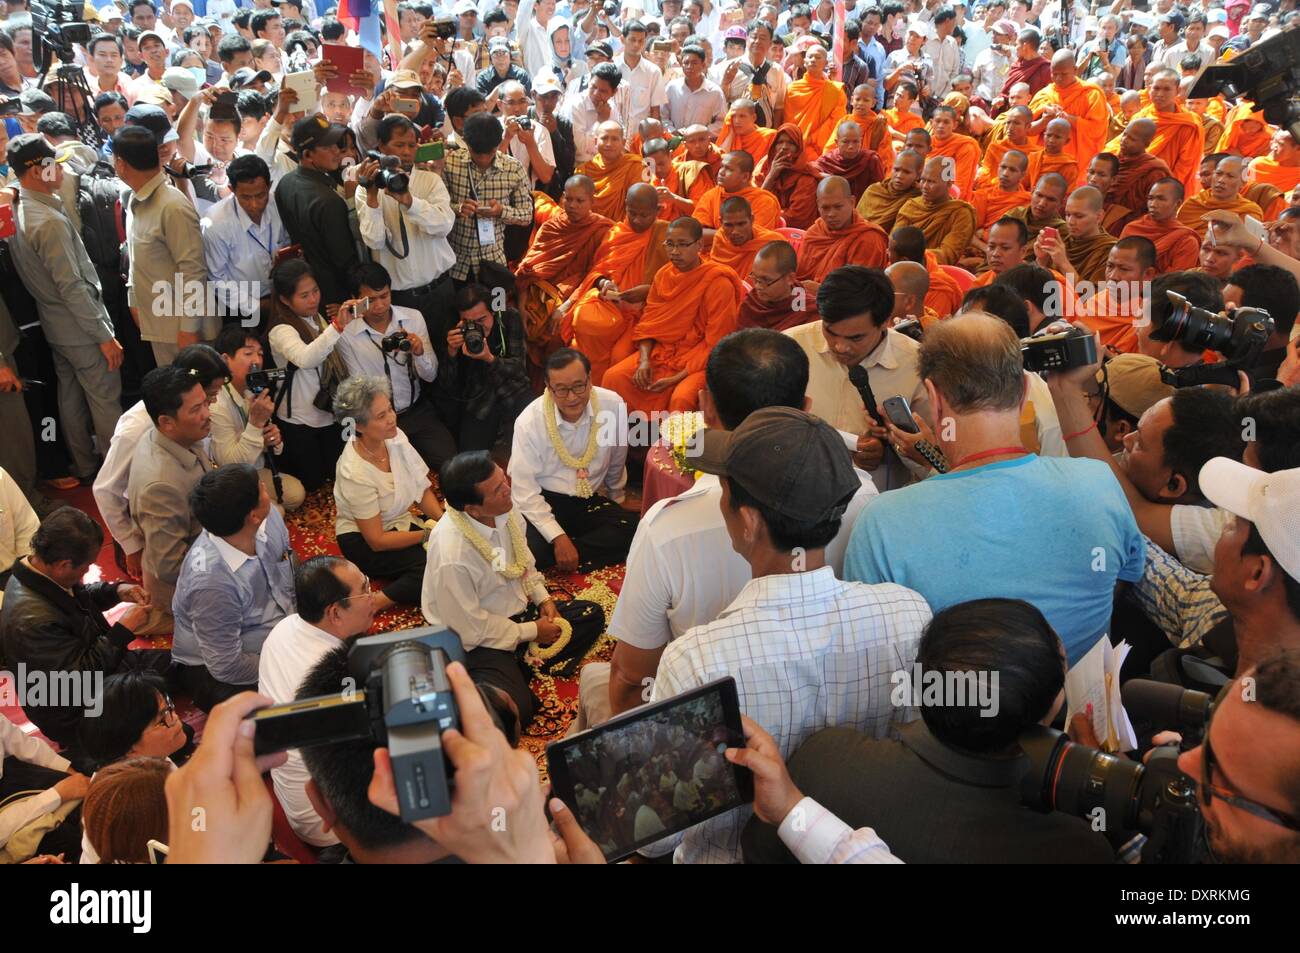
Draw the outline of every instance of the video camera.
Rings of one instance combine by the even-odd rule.
[[[72,64],[75,59],[75,46],[88,44],[94,31],[90,25],[82,20],[86,7],[78,0],[34,0],[29,5],[34,43],[33,56],[38,73],[44,74],[51,64],[51,57],[57,57],[63,64]]]
[[[367,158],[378,162],[380,167],[372,179],[373,183],[392,194],[397,195],[404,194],[409,191],[409,175],[402,171],[400,159],[396,156],[386,155],[374,150],[369,150],[366,154]]]
[[[1238,370],[1250,368],[1263,351],[1275,328],[1273,319],[1266,311],[1256,308],[1241,308],[1220,315],[1192,305],[1182,294],[1172,291],[1165,292],[1174,309],[1161,326],[1150,333],[1151,340],[1166,342],[1177,341],[1186,349],[1192,351],[1213,350],[1228,359],[1220,364],[1199,364],[1173,370],[1164,367],[1161,372],[1162,381],[1176,387],[1196,386],[1211,383],[1224,384],[1235,387],[1238,383]]]
[[[447,815],[451,810],[450,791],[453,769],[442,750],[442,732],[460,726],[459,714],[445,668],[451,661],[466,661],[460,638],[450,630],[425,627],[359,638],[351,647],[348,662],[351,679],[363,688],[267,707],[254,713],[254,747],[258,755],[290,749],[368,739],[389,750],[402,821],[407,822]]]
[[[274,395],[277,388],[287,379],[287,368],[271,368],[263,369],[255,363],[250,365],[246,377],[246,389],[255,395],[268,390]]]
[[[1072,327],[1065,331],[1020,339],[1024,370],[1030,372],[1059,371],[1088,366],[1097,363],[1096,339],[1092,333],[1076,327]]]
[[[1289,28],[1262,42],[1253,45],[1227,63],[1210,65],[1205,69],[1189,94],[1189,98],[1212,98],[1223,91],[1232,99],[1248,98],[1263,110],[1265,118],[1270,124],[1286,127],[1295,139],[1300,140],[1300,98],[1296,95],[1300,87],[1300,31]]]

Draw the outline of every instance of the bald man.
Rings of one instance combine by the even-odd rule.
[[[1040,233],[1036,242],[1036,259],[1040,266],[1051,267],[1068,276],[1074,275],[1076,284],[1080,281],[1098,283],[1105,280],[1107,262],[1110,249],[1118,240],[1101,229],[1103,196],[1097,189],[1084,185],[1071,193],[1066,202],[1065,216],[1069,231],[1068,237],[1062,238],[1051,233]]]
[[[889,263],[910,262],[919,264],[926,269],[929,275],[929,290],[925,300],[927,307],[942,319],[958,311],[963,295],[963,290],[956,280],[942,268],[933,252],[928,250],[924,233],[914,226],[900,226],[889,234]]]
[[[1064,120],[1071,129],[1066,150],[1079,168],[1104,145],[1110,112],[1104,92],[1092,83],[1079,81],[1074,50],[1062,49],[1053,56],[1051,63],[1052,82],[1041,89],[1032,99],[1029,107],[1034,117],[1033,134],[1044,134],[1049,123],[1056,120]]]
[[[696,201],[714,184],[707,162],[687,159],[674,159],[670,143],[666,139],[655,138],[647,141],[641,150],[644,157],[651,165],[653,175],[650,183],[656,188],[660,198],[660,218],[669,221],[693,213]]]
[[[725,199],[733,196],[745,199],[753,212],[755,223],[762,228],[775,228],[781,213],[780,205],[774,195],[751,184],[754,168],[752,157],[747,152],[736,150],[724,155],[717,174],[717,185],[705,192],[695,204],[693,215],[704,226],[706,246],[711,243],[713,234],[720,226],[720,206]]]
[[[1178,221],[1177,213],[1183,202],[1184,192],[1181,182],[1172,178],[1164,178],[1153,184],[1148,197],[1147,214],[1129,223],[1122,231],[1120,238],[1141,237],[1150,240],[1156,249],[1156,269],[1160,274],[1193,269],[1199,265],[1200,237],[1194,230]]]
[[[796,280],[797,257],[793,246],[781,238],[764,245],[754,257],[749,278],[750,288],[741,302],[737,322],[738,329],[757,327],[783,331],[818,319],[815,293],[811,293]]]
[[[1156,135],[1157,125],[1152,119],[1134,119],[1115,140],[1108,144],[1105,151],[1115,154],[1119,161],[1119,168],[1107,198],[1109,202],[1133,209],[1144,209],[1151,186],[1160,179],[1171,177],[1170,168],[1166,162],[1148,151]]]
[[[921,195],[917,184],[924,164],[924,157],[916,151],[904,149],[895,156],[889,178],[868,187],[859,199],[857,210],[863,218],[878,225],[887,232],[892,231],[899,211],[906,202]]]
[[[927,159],[919,183],[922,196],[909,200],[900,210],[894,226],[915,225],[925,233],[927,245],[941,264],[955,264],[963,255],[976,229],[976,219],[973,207],[967,202],[952,198],[951,191],[955,170],[951,158],[944,156]]]
[[[1216,164],[1209,190],[1203,190],[1187,198],[1178,212],[1178,222],[1192,229],[1203,239],[1206,234],[1208,223],[1202,218],[1207,212],[1223,210],[1245,217],[1249,215],[1258,220],[1263,221],[1263,212],[1259,205],[1240,195],[1244,186],[1245,160],[1239,156],[1227,156]]]
[[[1031,196],[1024,186],[1030,161],[1025,153],[1015,149],[1009,149],[1004,151],[997,167],[995,181],[986,187],[976,189],[970,201],[976,216],[977,229],[982,231],[1011,209],[1029,204]],[[978,230],[973,245],[982,252],[982,243]]]
[[[781,234],[773,230],[756,226],[751,208],[746,200],[737,196],[731,196],[722,202],[720,227],[715,233],[708,254],[711,260],[728,268],[742,281],[748,281],[753,260],[759,249],[768,243],[782,239]]]
[[[1250,262],[1243,248],[1235,245],[1230,245],[1220,239],[1227,232],[1216,223],[1207,229],[1201,244],[1198,270],[1221,282],[1226,282],[1236,268]]]
[[[1164,160],[1169,170],[1166,174],[1179,179],[1190,192],[1196,188],[1196,173],[1203,151],[1203,129],[1198,117],[1181,105],[1178,99],[1180,77],[1173,70],[1157,69],[1152,72],[1148,90],[1151,103],[1136,113],[1134,121],[1148,119],[1153,121],[1156,128],[1148,143],[1147,151],[1154,157]],[[1106,144],[1105,151],[1123,155],[1121,151],[1122,136]]]
[[[819,216],[807,230],[799,253],[798,280],[809,283],[806,287],[815,294],[816,287],[831,271],[845,264],[858,264],[876,268],[884,267],[887,254],[887,235],[880,226],[863,218],[857,210],[849,181],[839,176],[831,176],[818,183],[816,194]]]
[[[1025,225],[1029,236],[1028,261],[1033,259],[1033,245],[1043,228],[1054,228],[1063,236],[1068,236],[1069,230],[1062,215],[1069,186],[1060,174],[1049,173],[1036,182],[1028,205],[1007,211],[1007,216],[1021,220]]]
[[[1145,319],[1145,293],[1157,274],[1155,244],[1148,239],[1136,236],[1119,239],[1109,250],[1105,270],[1105,285],[1093,295],[1081,297],[1080,319],[1089,327],[1100,334],[1102,345],[1122,353],[1137,353],[1137,325]]]
[[[1067,119],[1052,119],[1046,125],[1043,135],[1044,148],[1030,159],[1028,173],[1028,180],[1036,182],[1043,174],[1058,173],[1071,185],[1079,179],[1079,164],[1070,150],[1072,131]]]
[[[594,210],[612,221],[617,221],[624,216],[626,195],[629,188],[643,179],[643,166],[641,157],[627,151],[623,128],[617,121],[605,121],[596,126],[597,155],[589,161],[581,164],[575,171],[590,178],[596,187]]]
[[[919,320],[924,328],[940,320],[940,316],[924,303],[930,289],[929,273],[923,265],[910,261],[899,261],[884,269],[895,291],[894,306],[891,316],[891,323],[899,320],[910,319]]]
[[[1249,168],[1251,181],[1257,185],[1271,185],[1283,193],[1265,210],[1266,220],[1271,221],[1277,218],[1288,204],[1287,196],[1300,184],[1300,145],[1288,130],[1284,128],[1276,131],[1271,138],[1268,154],[1251,160]]]
[[[1029,132],[1032,122],[1032,114],[1028,108],[1021,106],[1007,111],[1006,128],[1006,135],[999,139],[991,141],[985,150],[980,169],[976,179],[976,189],[993,185],[997,177],[1002,158],[1008,151],[1015,150],[1028,157],[1041,150],[1042,146],[1030,138]]]
[[[828,149],[811,165],[820,175],[841,177],[848,182],[853,200],[857,201],[868,187],[884,179],[884,167],[878,153],[864,147],[863,129],[854,119],[850,118],[841,122],[838,127],[834,146]]]

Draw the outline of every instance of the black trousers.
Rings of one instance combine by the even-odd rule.
[[[413,308],[419,311],[424,319],[431,341],[444,340],[452,324],[458,317],[454,309],[454,298],[456,289],[449,275],[444,275],[437,280],[419,288],[392,291],[392,301],[394,305]]]
[[[579,570],[585,571],[625,562],[639,521],[638,515],[625,509],[620,505],[598,494],[586,499],[543,490],[542,494],[565,533],[571,538],[579,553]],[[529,546],[539,570],[545,570],[555,566],[554,548],[531,523],[527,523],[526,534]]]
[[[64,772],[25,762],[12,755],[3,759],[3,773],[0,777],[0,804],[5,804],[8,798],[21,792],[35,793],[49,789],[69,775]],[[80,853],[81,831],[81,807],[78,806],[56,827],[44,835],[37,849],[37,854],[64,854],[65,863],[77,863]]]
[[[257,684],[235,685],[222,682],[214,677],[204,665],[190,666],[177,663],[174,672],[174,679],[181,690],[180,694],[189,696],[199,708],[205,712],[210,712],[213,707],[243,691],[257,691]]]
[[[318,428],[276,420],[281,433],[284,449],[278,460],[279,470],[297,477],[309,493],[319,488],[327,480],[333,480],[337,461],[343,449],[340,427],[336,424]]]
[[[431,401],[423,396],[397,416],[398,425],[431,471],[437,472],[443,463],[455,456],[457,452],[456,442],[451,433],[439,417]]]
[[[498,649],[479,647],[466,652],[466,668],[474,682],[503,690],[516,705],[521,730],[531,723],[541,705],[540,701],[533,693],[529,685],[533,670],[522,660],[522,648],[514,652]]]
[[[368,576],[389,580],[382,592],[396,603],[407,605],[420,605],[422,584],[426,561],[426,554],[422,545],[416,545],[397,550],[376,551],[371,549],[359,532],[339,534],[337,540],[342,554]]]

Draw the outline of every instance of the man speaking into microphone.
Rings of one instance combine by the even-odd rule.
[[[901,459],[888,445],[881,404],[892,396],[906,397],[912,409],[933,426],[927,396],[917,370],[918,342],[887,327],[894,304],[894,288],[883,270],[848,264],[829,273],[818,288],[816,302],[820,319],[784,332],[796,340],[808,356],[810,368],[807,392],[808,410],[847,435],[855,435],[854,464],[869,473],[881,493],[911,482],[922,474],[917,466]]]

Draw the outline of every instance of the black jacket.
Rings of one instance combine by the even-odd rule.
[[[21,663],[30,672],[103,672],[106,676],[117,670],[123,660],[127,645],[135,638],[132,632],[121,624],[109,625],[102,612],[120,602],[116,583],[100,582],[74,586],[72,596],[52,581],[19,561],[14,564],[0,613],[0,630],[6,662],[16,671]],[[45,735],[65,747],[76,744],[77,729],[83,717],[83,709],[75,706],[38,706],[24,705],[26,715]]]
[[[339,304],[351,296],[349,283],[360,261],[349,220],[348,204],[335,190],[335,183],[329,176],[316,170],[299,167],[285,174],[278,182],[274,195],[278,212],[292,241],[302,247],[303,255],[320,288],[322,304]]]

